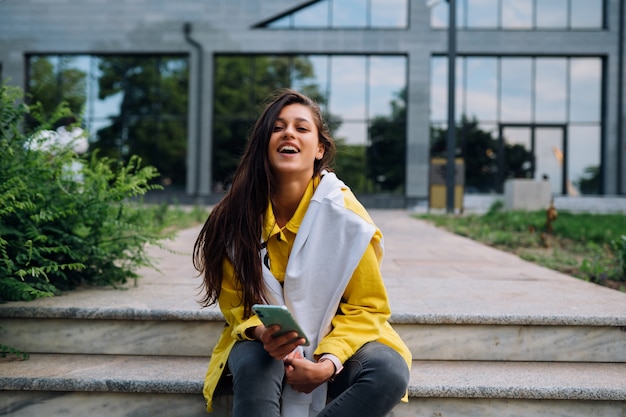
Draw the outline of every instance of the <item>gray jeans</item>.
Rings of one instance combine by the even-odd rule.
[[[404,359],[392,348],[377,342],[369,342],[362,347],[344,364],[344,368],[333,383],[329,383],[328,398],[329,402],[317,417],[330,417],[334,416],[349,417],[382,417],[388,414],[400,401],[407,389],[410,374]],[[280,417],[280,400],[284,376],[283,363],[269,356],[259,341],[245,341],[236,343],[228,359],[228,367],[233,376],[233,417]]]

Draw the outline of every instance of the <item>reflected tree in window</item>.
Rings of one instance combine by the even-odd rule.
[[[48,120],[61,102],[66,102],[70,110],[76,117],[80,118],[87,99],[86,92],[86,72],[72,66],[72,58],[67,58],[39,56],[33,56],[29,62],[28,96],[32,104],[39,103],[44,120]]]
[[[406,155],[406,89],[402,89],[390,104],[391,112],[390,116],[378,116],[374,118],[369,129],[370,137],[370,145],[367,150],[367,174],[370,181],[377,185],[377,191],[399,192],[403,190],[405,179],[405,165],[398,162],[398,157]]]
[[[498,140],[489,132],[481,129],[479,121],[475,118],[469,119],[464,114],[456,130],[457,134],[455,157],[460,157],[464,159],[465,169],[465,188],[467,192],[484,193],[499,192],[501,186],[498,174],[498,160],[497,156],[499,147]],[[505,143],[503,147],[504,153],[504,172],[502,178],[532,178],[534,162],[534,155],[522,145]],[[447,158],[447,128],[432,126],[431,131],[431,157]]]
[[[236,168],[248,138],[251,129],[263,106],[262,101],[277,89],[290,87],[294,83],[298,83],[300,91],[322,104],[326,101],[314,79],[313,67],[306,57],[268,56],[223,56],[216,59],[216,63],[213,138],[213,179],[215,191],[221,191],[228,183]],[[333,119],[335,127],[339,120]]]
[[[110,116],[110,124],[97,132],[97,137],[94,147],[100,151],[102,155],[126,161],[133,155],[141,156],[145,165],[155,166],[161,175],[161,180],[164,185],[183,185],[186,180],[187,107],[188,71],[186,60],[181,58],[129,56],[101,57],[98,64],[101,75],[99,79],[99,99],[105,99],[121,93],[122,97],[118,115]]]

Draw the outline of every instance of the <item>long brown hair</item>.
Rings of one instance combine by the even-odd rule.
[[[203,276],[203,294],[200,304],[205,307],[215,304],[219,298],[222,282],[222,263],[225,258],[229,259],[233,266],[242,291],[242,301],[246,316],[250,315],[252,304],[266,301],[266,294],[262,276],[261,249],[261,234],[264,216],[275,180],[268,161],[268,144],[276,121],[282,109],[289,104],[301,104],[310,108],[318,131],[319,141],[324,145],[324,153],[322,159],[314,161],[314,176],[320,175],[323,170],[329,170],[335,154],[335,146],[318,104],[308,97],[294,90],[284,89],[275,93],[256,122],[236,171],[233,177],[232,186],[222,200],[216,205],[207,219],[194,245],[193,256],[193,265]]]

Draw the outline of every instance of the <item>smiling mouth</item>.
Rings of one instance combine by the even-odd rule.
[[[299,153],[299,150],[293,146],[289,145],[283,145],[285,146],[281,146],[278,150],[279,153],[290,154],[294,154]]]

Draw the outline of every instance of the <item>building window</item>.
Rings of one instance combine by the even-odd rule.
[[[466,192],[492,193],[501,191],[504,179],[518,177],[550,180],[554,194],[596,194],[600,192],[599,176],[601,161],[601,108],[602,58],[558,57],[494,57],[466,56],[458,58],[456,72],[456,97],[455,110],[457,115],[458,151],[466,160]],[[432,153],[435,157],[445,152],[445,137],[447,129],[447,57],[432,57],[431,99]]]
[[[160,179],[164,185],[184,186],[186,178],[188,80],[189,76],[187,56],[105,55],[30,55],[28,59],[28,95],[32,103],[40,103],[45,115],[49,117],[61,102],[65,102],[89,134],[90,152],[98,148],[100,155],[126,161],[133,155],[141,156],[143,164],[155,166],[160,174]]]
[[[457,27],[463,29],[488,29],[521,30],[564,29],[577,30],[599,30],[605,28],[604,16],[605,0],[457,0]],[[431,9],[431,27],[436,28],[446,28],[448,23],[449,3],[442,0]]]
[[[226,187],[244,148],[249,133],[260,111],[260,102],[276,89],[286,87],[293,88],[315,99],[321,106],[338,149],[335,165],[336,173],[357,193],[404,193],[404,152],[406,140],[406,56],[290,55],[255,55],[241,56],[219,55],[216,59],[213,141],[213,180],[217,192]]]
[[[298,29],[313,28],[317,29],[340,28],[353,28],[358,29],[369,28],[373,29],[380,28],[386,28],[403,29],[408,27],[408,0],[320,0],[265,22],[260,23],[257,27],[273,29]]]

